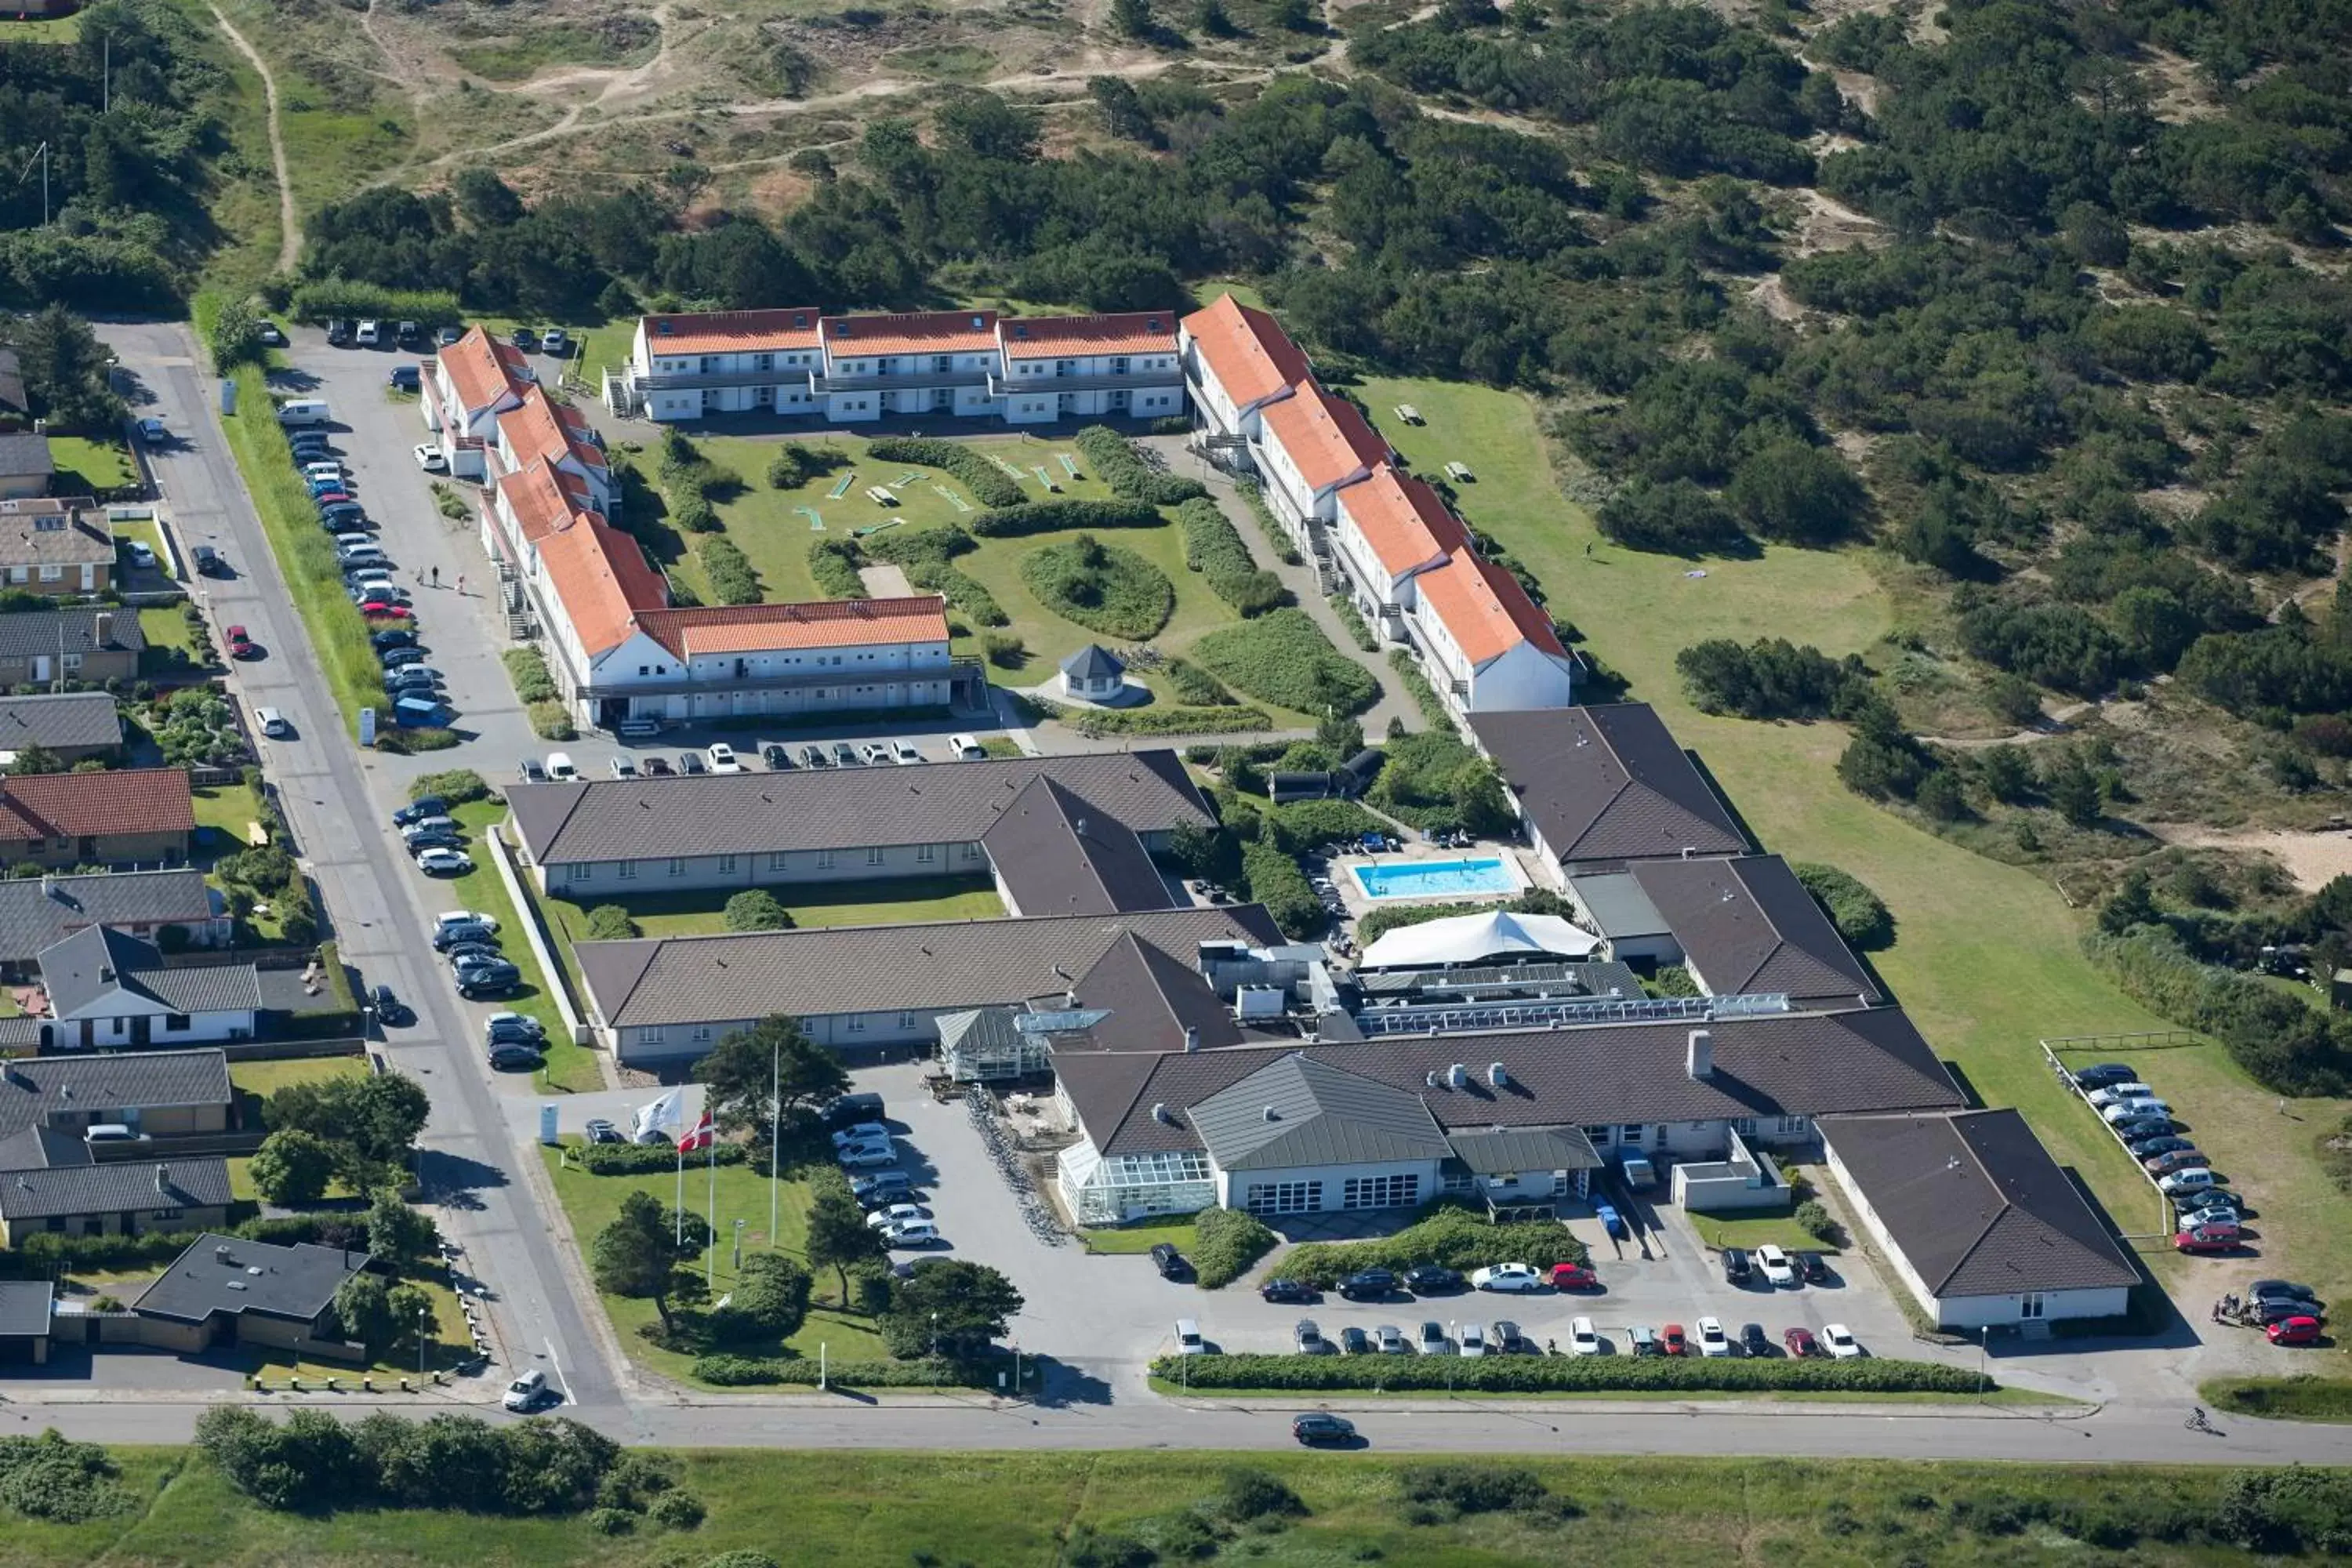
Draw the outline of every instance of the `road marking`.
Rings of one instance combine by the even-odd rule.
[[[568,1386],[568,1381],[564,1378],[558,1357],[551,1338],[545,1342],[546,1353],[554,1370],[559,1389],[566,1405],[575,1404]]]

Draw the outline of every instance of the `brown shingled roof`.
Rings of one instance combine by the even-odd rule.
[[[1727,808],[1648,704],[1627,703],[1562,709],[1471,713],[1468,720],[1480,746],[1495,759],[1526,814],[1554,854],[1564,863],[1677,858],[1688,849],[1709,855],[1739,854],[1748,847]]]
[[[1779,855],[1641,862],[1628,868],[1639,887],[1660,913],[1710,995],[1782,993],[1798,1002],[1856,999],[1875,1004],[1882,994],[1818,903]]]
[[[26,843],[45,838],[191,833],[194,826],[188,773],[182,769],[146,769],[12,776],[0,779],[0,840]]]

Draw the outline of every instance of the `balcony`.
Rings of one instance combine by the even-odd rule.
[[[940,389],[988,388],[993,374],[984,370],[906,372],[888,374],[847,375],[814,374],[809,377],[811,391],[817,395],[868,392],[884,393]]]
[[[579,695],[591,700],[740,691],[784,691],[905,685],[923,680],[985,685],[984,666],[976,659],[954,659],[940,663],[872,668],[835,668],[823,671],[793,674],[678,676],[594,683],[581,687]]]
[[[997,396],[1094,392],[1098,391],[1180,389],[1184,384],[1181,373],[1173,369],[1161,372],[1117,374],[1021,376],[992,374],[989,378],[990,390]]]
[[[814,376],[814,367],[807,365],[777,365],[769,369],[704,373],[646,374],[632,371],[627,377],[627,384],[639,397],[654,392],[767,386],[804,386]]]

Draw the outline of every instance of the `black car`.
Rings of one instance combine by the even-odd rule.
[[[428,848],[462,848],[467,841],[462,834],[451,828],[435,828],[422,831],[413,831],[404,837],[404,847],[412,853]]]
[[[647,776],[673,776],[675,770],[667,758],[656,755],[646,758],[641,766],[641,772]]]
[[[511,1021],[493,1020],[485,1026],[485,1043],[493,1047],[502,1045],[523,1045],[540,1048],[543,1047],[544,1036],[542,1032]]]
[[[2113,1131],[2126,1142],[2137,1139],[2168,1135],[2178,1131],[2178,1124],[2168,1115],[2158,1113],[2131,1119],[2113,1125]]]
[[[413,646],[386,647],[378,650],[381,664],[388,670],[423,662],[428,656],[424,649]]]
[[[461,972],[457,978],[457,985],[460,994],[469,999],[505,993],[513,989],[520,983],[520,969],[507,962]]]
[[[513,347],[529,352],[535,352],[540,344],[536,331],[530,328],[519,326],[512,331],[509,341]]]
[[[1150,1254],[1153,1265],[1162,1278],[1171,1280],[1179,1280],[1189,1277],[1192,1271],[1191,1266],[1175,1247],[1168,1243],[1163,1242],[1152,1245]]]
[[[535,1069],[543,1060],[543,1055],[537,1047],[513,1044],[493,1046],[487,1054],[489,1064],[496,1069]]]
[[[485,942],[475,941],[457,944],[446,950],[445,954],[453,970],[459,972],[502,963],[509,962],[498,948]]]
[[[2175,1134],[2168,1133],[2131,1140],[2126,1144],[2129,1152],[2136,1158],[2142,1160],[2179,1151],[2185,1151],[2195,1147],[2190,1140]]]
[[[1350,1444],[1357,1439],[1357,1432],[1351,1421],[1326,1412],[1311,1412],[1296,1416],[1291,1423],[1292,1435],[1301,1445],[1335,1444]]]
[[[330,321],[327,327],[327,342],[333,346],[349,346],[352,340],[353,332],[352,323],[347,321],[338,319]]]
[[[2315,1290],[2307,1285],[2278,1279],[2264,1279],[2254,1281],[2248,1289],[2248,1293],[2256,1298],[2269,1296],[2295,1298],[2315,1302],[2318,1299]]]
[[[613,1122],[606,1119],[597,1118],[586,1121],[583,1131],[586,1142],[592,1144],[623,1144],[627,1141]]]
[[[1771,1342],[1761,1323],[1749,1322],[1743,1325],[1739,1332],[1738,1342],[1744,1353],[1749,1357],[1759,1358],[1769,1356],[1772,1352]]]
[[[821,1120],[829,1130],[884,1120],[885,1101],[882,1095],[869,1091],[845,1094],[824,1102],[820,1109]]]
[[[400,1001],[388,985],[376,985],[370,994],[370,1003],[379,1022],[386,1026],[401,1026],[414,1021],[414,1011]]]
[[[2320,1303],[2302,1298],[2273,1297],[2257,1300],[2252,1306],[2256,1321],[2263,1327],[2298,1316],[2321,1316]]]
[[[1802,1280],[1807,1283],[1816,1284],[1826,1283],[1830,1277],[1825,1261],[1821,1254],[1811,1251],[1800,1251],[1792,1255],[1792,1262]]]
[[[1342,1328],[1339,1340],[1342,1353],[1348,1355],[1359,1355],[1371,1353],[1372,1346],[1369,1337],[1363,1329],[1351,1325]]]
[[[2078,1088],[2087,1092],[2133,1081],[2137,1078],[2139,1069],[2125,1064],[2108,1063],[2083,1068],[2073,1073],[2073,1080]]]
[[[398,809],[393,815],[394,826],[405,827],[431,817],[447,815],[447,803],[445,798],[435,794],[417,798],[406,806]]]
[[[1727,1282],[1738,1286],[1745,1286],[1752,1277],[1753,1269],[1748,1253],[1742,1248],[1727,1247],[1723,1250],[1721,1258],[1723,1274]]]
[[[850,1184],[851,1194],[865,1207],[871,1208],[910,1199],[913,1192],[912,1180],[905,1171],[890,1170],[855,1177]]]
[[[436,952],[447,952],[469,944],[480,944],[495,952],[498,945],[496,934],[489,927],[478,921],[456,921],[438,927],[432,937],[432,944]]]
[[[1376,1300],[1387,1299],[1397,1288],[1397,1278],[1391,1271],[1381,1268],[1370,1268],[1346,1277],[1339,1282],[1338,1290],[1343,1298],[1352,1300]]]
[[[1408,1268],[1402,1276],[1402,1283],[1407,1289],[1418,1296],[1460,1290],[1464,1286],[1464,1278],[1458,1270],[1432,1264],[1423,1264]]]
[[[786,771],[793,766],[786,748],[780,743],[768,743],[761,748],[761,754],[765,764],[771,771]]]
[[[1309,1285],[1295,1279],[1275,1278],[1264,1281],[1258,1289],[1261,1299],[1269,1303],[1305,1304],[1319,1300],[1320,1293]]]

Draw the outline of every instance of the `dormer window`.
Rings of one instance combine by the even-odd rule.
[[[667,336],[674,335],[676,330],[674,321],[664,319],[656,321],[656,330],[657,335]]]

